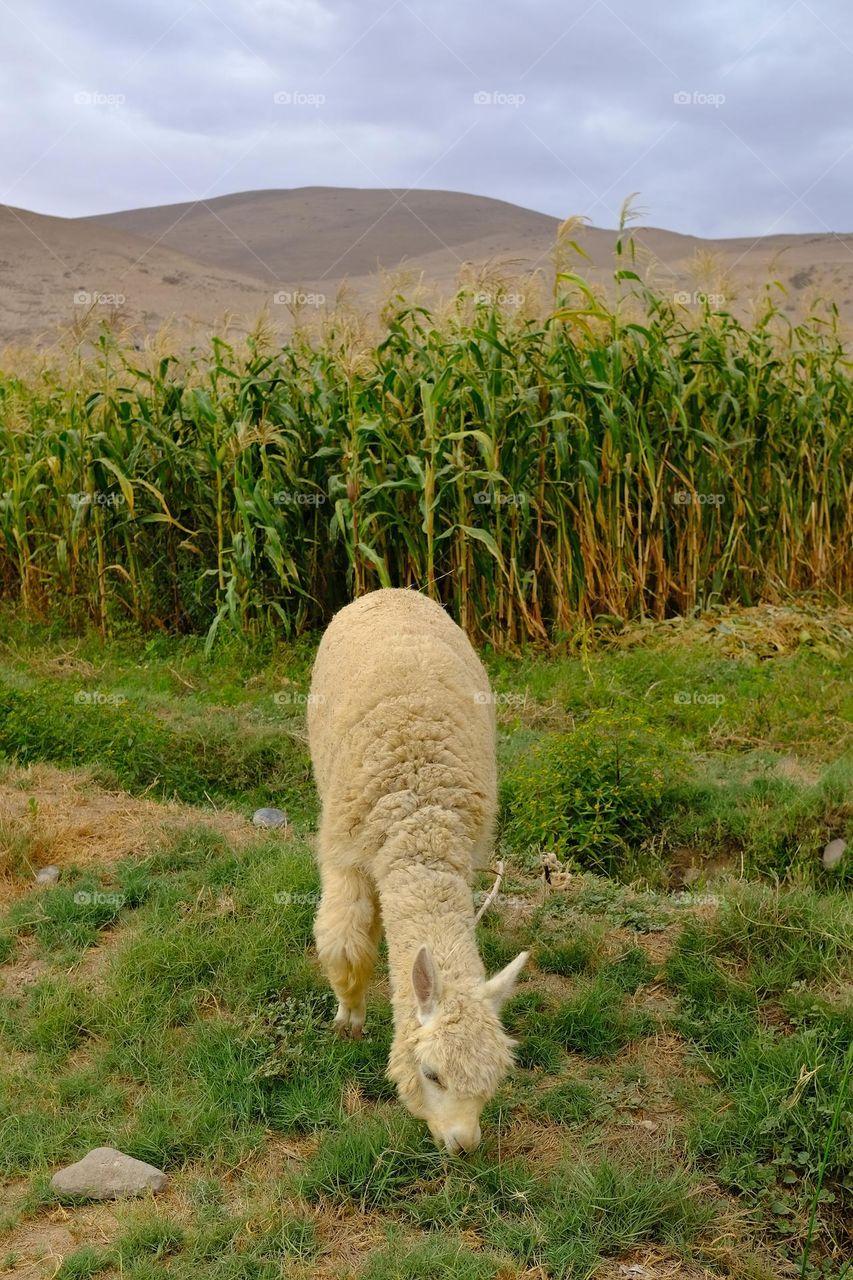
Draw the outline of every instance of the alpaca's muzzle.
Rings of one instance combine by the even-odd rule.
[[[457,1154],[470,1152],[476,1149],[481,1139],[481,1129],[478,1122],[473,1129],[467,1128],[456,1128],[444,1135],[433,1135],[439,1144],[443,1141],[446,1150],[451,1154]]]

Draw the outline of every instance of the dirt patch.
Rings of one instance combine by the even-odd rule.
[[[698,1069],[687,1061],[687,1046],[676,1034],[661,1030],[655,1035],[629,1045],[614,1061],[607,1074],[608,1084],[607,1097],[614,1109],[613,1117],[602,1124],[595,1141],[614,1158],[645,1163],[659,1154],[683,1148],[687,1114],[683,1104],[674,1097],[674,1090],[680,1086],[696,1084],[705,1078]]]
[[[258,837],[244,816],[229,810],[203,810],[172,803],[161,803],[98,787],[86,771],[60,769],[40,763],[27,768],[9,767],[0,779],[0,909],[32,887],[31,878],[42,866],[55,865],[61,868],[114,862],[136,853],[149,852],[181,830],[203,823],[232,841],[242,843]]]
[[[38,947],[34,939],[24,938],[19,941],[14,961],[0,966],[0,993],[6,996],[14,996],[19,994],[27,987],[36,984],[50,972],[50,965],[37,955]]]
[[[301,1138],[292,1135],[286,1137],[277,1135],[268,1135],[262,1150],[247,1157],[240,1163],[222,1174],[223,1185],[235,1206],[248,1188],[268,1187],[272,1181],[299,1171],[314,1155],[319,1144],[319,1138],[315,1136]],[[190,1166],[181,1177],[210,1176],[210,1166],[194,1168]]]
[[[271,1187],[288,1173],[297,1171],[314,1152],[318,1140],[285,1138],[270,1136],[262,1152],[225,1171],[202,1163],[190,1164],[172,1176],[166,1189],[154,1198],[73,1205],[47,1204],[27,1214],[3,1242],[3,1252],[16,1258],[11,1268],[0,1272],[20,1280],[43,1280],[54,1275],[64,1257],[85,1246],[103,1248],[125,1232],[133,1222],[151,1216],[155,1202],[157,1215],[172,1218],[190,1228],[196,1217],[189,1191],[193,1182],[200,1178],[220,1177],[227,1207],[233,1214],[249,1216],[262,1211]],[[24,1199],[30,1183],[20,1179],[0,1189],[0,1207],[12,1212]],[[330,1216],[324,1212],[322,1223]]]
[[[776,776],[802,786],[815,786],[821,778],[820,770],[807,764],[793,755],[788,755],[779,760],[776,764],[773,771]]]
[[[641,1066],[650,1080],[657,1082],[658,1086],[666,1088],[670,1082],[705,1078],[698,1069],[687,1061],[688,1044],[673,1032],[662,1030],[655,1035],[636,1042],[627,1047],[620,1059],[620,1063]]]
[[[523,693],[502,693],[497,706],[497,720],[500,729],[507,730],[523,726],[529,729],[552,730],[565,732],[573,730],[575,726],[573,715],[554,701],[544,703],[536,701],[526,688]]]
[[[320,1244],[320,1254],[311,1264],[311,1280],[353,1280],[370,1256],[384,1247],[387,1242],[388,1219],[378,1214],[365,1214],[339,1206],[325,1205],[320,1208],[311,1208],[309,1212],[314,1219]]]
[[[69,974],[73,974],[77,980],[82,979],[87,987],[96,992],[102,989],[108,964],[119,942],[126,942],[131,935],[131,927],[104,929],[100,931],[97,945],[89,946],[69,968]]]
[[[742,864],[742,857],[737,850],[717,851],[711,855],[703,854],[701,850],[691,847],[683,847],[668,853],[666,866],[669,888],[682,894],[691,892],[693,886],[700,882],[705,885],[716,879],[736,877]],[[756,772],[755,777],[764,776],[761,772]]]
[[[18,1207],[25,1197],[29,1187],[29,1181],[24,1178],[18,1178],[0,1183],[0,1216],[16,1211]],[[11,1054],[7,1059],[13,1071],[26,1065],[30,1056],[13,1050]]]
[[[13,996],[21,994],[24,990],[51,975],[55,976],[58,970],[39,954],[39,946],[33,938],[23,935],[18,939],[14,959],[0,966],[0,995]],[[102,989],[107,967],[119,941],[126,941],[130,934],[129,928],[101,930],[98,943],[86,949],[66,970],[67,974],[83,981],[87,987],[96,992]]]
[[[614,959],[631,948],[637,948],[643,951],[652,965],[658,970],[662,969],[672,950],[683,928],[682,920],[652,932],[644,932],[626,927],[607,927],[605,950],[607,958]]]
[[[67,1227],[58,1224],[27,1226],[16,1232],[5,1247],[7,1252],[13,1260],[12,1266],[1,1274],[14,1276],[18,1280],[41,1280],[55,1274],[64,1258],[77,1247],[74,1235]]]
[[[34,1056],[31,1052],[4,1047],[3,1067],[6,1078],[11,1079],[14,1075],[22,1073],[31,1069]],[[0,1186],[0,1211],[8,1207],[9,1196],[13,1194],[13,1188]]]
[[[13,1260],[11,1267],[1,1273],[17,1280],[44,1280],[55,1275],[64,1258],[85,1246],[103,1247],[109,1244],[125,1226],[124,1216],[126,1209],[118,1202],[108,1204],[92,1204],[76,1206],[49,1205],[44,1207],[37,1217],[31,1217],[13,1229],[3,1244],[4,1255],[9,1255]]]

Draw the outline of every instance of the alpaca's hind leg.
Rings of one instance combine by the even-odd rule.
[[[359,870],[343,870],[324,869],[322,876],[322,896],[314,927],[314,932],[319,960],[339,1001],[334,1025],[339,1034],[360,1038],[365,1020],[366,1006],[366,988],[376,960],[381,925],[376,894],[372,882]]]

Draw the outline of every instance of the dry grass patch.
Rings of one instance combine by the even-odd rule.
[[[240,1207],[247,1208],[256,1200],[255,1194],[259,1188],[269,1187],[272,1182],[298,1170],[309,1161],[316,1151],[319,1141],[317,1135],[306,1136],[269,1134],[261,1151],[251,1155],[238,1164],[221,1172],[222,1185],[229,1205],[234,1210]],[[211,1176],[211,1167],[199,1165],[188,1166],[184,1176],[189,1177]]]
[[[608,1074],[610,1080],[621,1081],[608,1094],[615,1108],[614,1115],[601,1126],[597,1139],[608,1152],[623,1159],[634,1154],[648,1156],[671,1147],[674,1140],[680,1147],[690,1116],[675,1094],[677,1090],[706,1078],[687,1058],[687,1047],[678,1035],[662,1030],[647,1038],[633,1043],[620,1053]]]
[[[388,1218],[377,1211],[361,1212],[350,1207],[326,1204],[321,1208],[311,1208],[308,1212],[316,1224],[319,1247],[318,1256],[310,1263],[310,1274],[313,1280],[353,1280],[370,1257],[386,1244]]]
[[[750,607],[729,606],[689,617],[676,617],[630,624],[614,638],[617,647],[633,647],[653,637],[656,646],[666,647],[698,645],[712,647],[727,656],[739,657],[752,656],[761,658],[793,654],[803,646],[812,647],[830,657],[837,657],[853,648],[853,608],[843,604],[833,607],[766,603]]]
[[[41,868],[52,864],[64,868],[117,862],[128,856],[154,850],[180,831],[203,822],[233,842],[244,843],[258,836],[242,815],[226,809],[202,810],[174,803],[161,803],[98,786],[86,770],[63,770],[44,763],[23,768],[10,766],[0,779],[0,909],[31,888],[31,877]]]
[[[503,1161],[519,1158],[530,1163],[542,1175],[557,1168],[566,1155],[568,1139],[566,1131],[557,1124],[538,1123],[520,1111],[515,1115],[510,1114],[509,1123],[495,1132],[496,1160]]]
[[[694,1262],[688,1262],[675,1256],[667,1250],[655,1247],[632,1250],[619,1259],[606,1259],[595,1271],[593,1280],[719,1280],[719,1273],[710,1270]]]

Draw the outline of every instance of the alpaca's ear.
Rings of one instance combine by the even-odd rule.
[[[414,960],[412,972],[412,982],[418,1006],[418,1017],[423,1024],[433,1017],[439,994],[439,977],[433,958],[427,946],[422,945]]]
[[[504,968],[485,983],[484,988],[485,995],[493,1004],[499,1013],[502,1006],[512,993],[520,973],[529,956],[529,952],[523,951]]]

